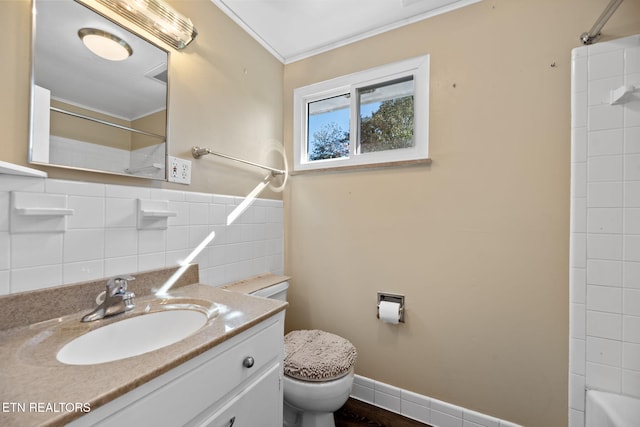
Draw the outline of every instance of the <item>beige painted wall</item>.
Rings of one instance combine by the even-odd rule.
[[[82,141],[123,150],[132,150],[132,133],[115,127],[108,126],[95,122],[58,112],[50,112],[50,129],[51,135]],[[130,121],[100,113],[52,99],[50,102],[52,106],[68,111],[93,117],[116,124],[128,127],[133,126]]]
[[[153,133],[157,135],[164,135],[166,128],[166,111],[162,110],[137,119],[133,121],[132,126],[133,128],[142,130]],[[158,138],[136,133],[132,133],[132,142],[131,146],[133,150],[151,146],[158,144],[160,140]]]
[[[273,141],[282,142],[282,85],[283,65],[233,22],[209,0],[168,0],[178,11],[192,19],[199,32],[197,40],[181,52],[169,48],[169,155],[193,160],[192,182],[190,186],[39,166],[34,167],[47,171],[50,177],[131,185],[158,187],[236,195],[246,195],[265,175],[261,170],[210,157],[196,160],[192,158],[190,150],[193,145],[209,147],[218,151],[257,162],[273,162],[277,168],[278,156],[268,149]],[[29,135],[29,99],[31,43],[31,0],[0,0],[0,25],[11,38],[4,48],[5,55],[0,68],[0,124],[0,160],[27,166]],[[281,199],[281,194],[266,190],[260,197]]]
[[[292,92],[294,88],[393,61],[428,53],[431,57],[430,132],[431,166],[292,176],[285,198],[286,270],[293,278],[286,329],[322,328],[350,339],[360,351],[356,371],[364,376],[531,427],[567,426],[569,205],[570,163],[570,49],[580,46],[577,36],[590,28],[609,1],[601,0],[486,0],[480,3],[286,66],[284,125],[286,147],[292,153]],[[407,324],[392,326],[376,320],[376,292],[383,290],[407,295]],[[640,33],[640,0],[625,1],[605,28],[606,39]]]

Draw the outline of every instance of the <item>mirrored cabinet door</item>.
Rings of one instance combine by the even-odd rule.
[[[34,0],[34,25],[31,132],[29,159],[30,163],[166,180],[168,64],[168,52],[133,33],[79,2],[72,0]]]

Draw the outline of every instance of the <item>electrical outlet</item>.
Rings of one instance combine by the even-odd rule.
[[[169,176],[168,180],[172,182],[184,184],[191,184],[191,161],[175,157],[169,156]]]

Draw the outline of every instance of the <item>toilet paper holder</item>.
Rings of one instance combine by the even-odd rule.
[[[380,318],[379,313],[380,303],[383,301],[397,303],[400,305],[399,312],[399,322],[404,324],[405,310],[405,296],[400,294],[396,294],[384,292],[377,292],[377,318]]]

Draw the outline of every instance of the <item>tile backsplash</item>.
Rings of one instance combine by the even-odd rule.
[[[193,261],[200,264],[200,282],[212,285],[219,285],[265,272],[282,274],[284,266],[283,253],[283,217],[282,200],[258,199],[231,225],[226,225],[227,215],[245,198],[241,197],[173,190],[27,177],[0,174],[0,294],[7,294],[102,278],[115,275],[175,266],[184,259],[214,230],[216,236]],[[65,232],[11,232],[11,192],[28,192],[67,195],[67,207],[74,213],[67,216]],[[168,210],[175,216],[168,216],[166,228],[138,228],[138,199],[167,201]],[[31,220],[39,221],[35,215]]]
[[[640,35],[574,49],[572,57],[573,74],[572,85],[572,149],[570,298],[571,320],[569,401],[570,427],[584,426],[585,389],[598,389],[640,398],[640,93],[631,94],[624,102],[612,104],[612,91],[629,86],[640,87]]]

